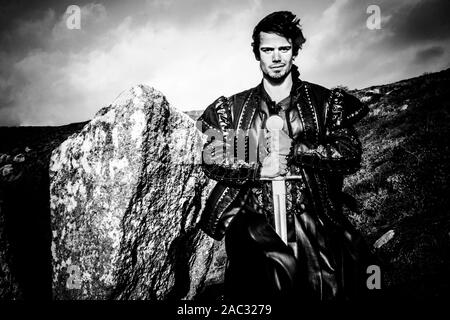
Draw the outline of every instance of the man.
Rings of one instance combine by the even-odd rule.
[[[207,202],[201,222],[202,230],[219,241],[224,235],[228,260],[225,276],[225,295],[228,300],[250,300],[259,301],[272,299],[299,298],[316,300],[349,299],[359,295],[364,291],[369,254],[360,236],[342,214],[343,194],[343,176],[358,171],[361,159],[361,146],[353,125],[369,111],[358,99],[339,89],[331,91],[321,86],[300,80],[298,69],[293,63],[305,40],[299,25],[299,20],[291,11],[273,12],[259,22],[253,32],[253,51],[263,74],[262,82],[258,86],[227,98],[220,97],[208,107],[199,119],[202,131],[209,136],[204,148],[203,169],[209,177],[218,181]],[[286,201],[288,240],[287,246],[274,231],[272,185],[267,179],[290,175],[302,176],[300,180],[286,181]],[[266,120],[272,115],[279,115],[283,121],[283,129],[276,135],[266,130]]]

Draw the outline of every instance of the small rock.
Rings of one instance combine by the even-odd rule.
[[[10,175],[13,171],[13,166],[10,164],[8,164],[0,168],[0,171],[1,175],[5,177],[6,176]]]
[[[407,110],[408,109],[408,105],[406,104],[405,104],[399,109],[402,111]]]
[[[365,91],[368,93],[376,94],[380,94],[380,90],[379,88],[375,88],[375,89]]]
[[[388,242],[393,238],[395,234],[394,230],[390,230],[387,232],[376,241],[373,246],[378,249],[379,248],[384,245]]]
[[[15,162],[19,162],[17,163],[24,162],[25,160],[25,156],[23,154],[19,154],[15,156],[13,160]]]
[[[28,147],[25,147],[25,152],[27,152],[27,153],[31,151],[32,150]]]
[[[0,154],[0,164],[8,162],[9,158],[10,157],[6,154]]]

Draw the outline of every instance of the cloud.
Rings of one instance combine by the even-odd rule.
[[[435,59],[440,57],[445,53],[445,49],[443,47],[439,46],[434,46],[429,48],[421,50],[416,53],[416,57],[415,61],[418,63],[425,63],[431,60],[435,60]]]
[[[80,8],[80,30],[67,29],[67,19],[69,19],[73,12],[63,14],[57,23],[53,27],[50,35],[53,43],[58,43],[61,47],[61,41],[66,41],[65,45],[68,46],[79,43],[78,41],[74,41],[74,36],[78,36],[78,40],[88,39],[91,40],[105,31],[107,23],[107,10],[102,4],[90,3]]]
[[[172,105],[182,110],[203,109],[220,95],[228,96],[256,85],[260,80],[259,67],[252,54],[250,46],[252,29],[257,22],[267,14],[276,10],[291,10],[300,16],[307,41],[297,60],[303,79],[330,87],[340,84],[357,88],[399,80],[429,71],[437,71],[449,65],[450,39],[447,35],[448,23],[443,20],[446,3],[438,0],[425,1],[421,0],[377,0],[381,10],[381,30],[369,30],[365,24],[369,15],[366,10],[373,0],[324,0],[319,2],[312,0],[283,0],[277,3],[265,0],[231,1],[176,0],[94,1],[77,1],[82,11],[81,30],[67,30],[65,9],[70,2],[47,0],[26,8],[11,5],[7,11],[11,16],[0,23],[8,27],[0,32],[0,124],[45,125],[57,125],[90,119],[101,107],[110,103],[121,92],[138,83],[148,84],[162,91]],[[422,23],[426,23],[422,30],[417,29]]]
[[[400,46],[405,46],[420,43],[425,43],[437,40],[445,40],[450,38],[450,20],[447,18],[450,11],[450,1],[446,0],[423,0],[412,5],[404,6],[397,11],[395,18],[390,20],[387,26],[392,31],[394,35],[391,40],[393,44]]]
[[[450,47],[444,27],[440,26],[431,26],[441,22],[444,13],[439,13],[437,20],[433,22],[430,7],[424,0],[400,1],[377,1],[381,11],[381,30],[370,30],[366,25],[366,21],[369,16],[366,12],[367,7],[374,1],[337,0],[326,9],[316,23],[304,51],[299,58],[299,63],[304,76],[327,86],[342,84],[354,88],[358,88],[395,81],[414,76],[425,71],[437,71],[447,66],[445,54],[439,55],[435,52],[432,60],[433,52],[425,55],[429,60],[422,59],[419,66],[417,57],[422,57],[428,48],[441,46],[444,53]],[[413,36],[414,31],[412,27],[415,22],[411,19],[416,19],[423,22],[427,21],[427,31],[420,35]],[[445,7],[444,1],[433,0],[433,3],[441,9]]]
[[[2,115],[0,125],[15,125],[19,124],[26,125],[39,123],[44,124],[60,123],[65,116],[65,112],[55,112],[64,107],[58,93],[61,90],[67,92],[74,91],[72,87],[63,88],[65,78],[64,69],[71,60],[71,56],[66,52],[70,52],[75,48],[82,48],[83,41],[74,41],[73,36],[71,40],[64,39],[65,19],[64,13],[58,17],[53,9],[35,10],[30,9],[23,15],[28,16],[30,11],[36,14],[27,20],[20,18],[9,21],[11,29],[1,33],[0,42],[2,46],[0,50],[0,111]],[[89,4],[81,8],[83,14],[90,19],[84,19],[89,22],[94,20],[92,13],[98,11],[99,6]],[[47,117],[48,121],[37,120],[41,117]],[[66,118],[65,122],[71,122]],[[61,120],[57,119],[58,115]]]
[[[21,60],[14,63],[11,75],[7,81],[13,97],[14,111],[22,125],[55,125],[84,120],[91,118],[97,110],[111,102],[122,91],[137,83],[146,83],[162,91],[173,105],[184,110],[204,108],[221,94],[230,95],[258,81],[257,73],[249,71],[256,66],[249,47],[249,39],[234,36],[244,30],[249,30],[256,6],[230,16],[221,16],[221,11],[213,11],[203,21],[202,26],[181,29],[168,25],[162,28],[151,21],[138,27],[133,22],[133,17],[126,17],[116,27],[96,36],[97,46],[88,46],[84,49],[73,45],[70,50],[65,45],[62,51],[57,46],[71,39],[64,27],[64,16],[60,18],[52,30],[52,43],[48,46],[53,50],[34,50]],[[90,15],[101,22],[104,10],[97,7],[86,5],[82,10],[98,13]],[[218,23],[218,17],[229,20],[226,24]],[[83,37],[82,32],[74,37]]]
[[[55,12],[51,9],[40,12],[40,15],[31,20],[24,21],[19,19],[10,30],[4,30],[1,34],[0,39],[1,51],[12,55],[21,56],[25,55],[30,50],[38,48],[44,48],[49,39],[48,35],[57,19]]]

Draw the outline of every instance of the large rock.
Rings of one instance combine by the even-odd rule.
[[[200,152],[204,139],[195,126],[195,122],[186,115],[169,106],[164,96],[152,88],[140,85],[122,93],[111,105],[100,110],[94,118],[78,133],[73,135],[53,151],[50,164],[50,199],[52,234],[53,282],[53,298],[58,299],[148,299],[156,300],[171,299],[192,299],[209,284],[220,281],[224,262],[223,244],[211,239],[198,229],[197,225],[205,201],[215,183],[206,178],[200,168]]]

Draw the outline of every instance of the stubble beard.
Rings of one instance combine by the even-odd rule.
[[[274,72],[266,71],[263,70],[263,77],[272,83],[282,83],[291,72],[292,67],[288,70],[283,73],[283,72],[278,73]]]

